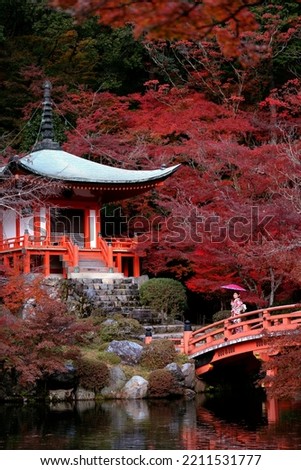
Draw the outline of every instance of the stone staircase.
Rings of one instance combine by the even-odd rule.
[[[52,295],[56,295],[58,290],[63,293],[63,297],[69,306],[70,311],[74,311],[79,316],[84,317],[101,315],[109,318],[116,314],[121,314],[127,317],[138,320],[146,328],[151,327],[153,338],[181,338],[183,330],[183,323],[179,322],[173,325],[165,325],[159,324],[158,317],[150,308],[143,307],[140,303],[139,286],[148,279],[148,276],[134,277],[118,277],[113,273],[106,277],[105,273],[99,273],[95,278],[95,271],[92,278],[88,277],[89,271],[87,271],[85,277],[72,279],[45,278],[44,283]]]
[[[113,274],[107,278],[100,273],[98,277],[95,277],[95,271],[93,271],[94,277],[90,278],[86,276],[81,278],[67,280],[69,293],[69,302],[74,304],[74,308],[81,311],[83,316],[96,315],[103,315],[109,317],[118,313],[138,320],[142,323],[152,323],[152,311],[141,306],[139,295],[139,287],[140,279],[131,277],[117,277]]]
[[[87,254],[81,254],[80,252],[78,265],[78,269],[75,273],[72,268],[72,270],[68,272],[68,278],[73,279],[98,279],[99,277],[106,278],[104,277],[120,278],[124,277],[122,273],[118,273],[116,269],[110,269],[105,263],[101,256],[88,257]]]
[[[79,258],[79,271],[82,273],[92,272],[97,273],[101,273],[108,272],[109,270],[105,263],[100,259]]]

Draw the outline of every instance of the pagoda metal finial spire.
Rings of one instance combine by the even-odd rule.
[[[52,110],[51,91],[52,87],[50,81],[46,80],[43,85],[44,91],[43,109],[42,114],[41,128],[41,132],[42,140],[36,143],[33,149],[34,151],[38,150],[47,149],[60,149],[60,144],[54,141],[53,123],[52,116]]]

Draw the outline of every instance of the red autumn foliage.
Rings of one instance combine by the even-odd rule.
[[[296,49],[301,19],[294,5],[260,2],[223,2],[216,0],[201,2],[152,2],[76,1],[56,0],[53,4],[69,8],[77,14],[86,14],[91,7],[94,13],[98,12],[102,21],[113,26],[135,19],[136,26],[151,32],[157,40],[146,38],[145,45],[160,73],[145,84],[145,92],[123,97],[80,89],[69,94],[60,86],[54,86],[55,110],[76,124],[68,133],[64,149],[81,156],[128,169],[152,169],[181,162],[182,168],[159,189],[138,198],[120,204],[130,226],[129,233],[140,232],[141,252],[145,253],[144,270],[151,275],[170,275],[185,282],[189,289],[206,294],[216,292],[222,284],[234,282],[248,287],[247,299],[261,306],[289,299],[300,285],[301,277],[298,262],[300,251],[299,233],[300,195],[300,80],[295,77],[292,62],[285,56]],[[239,18],[234,15],[222,32],[228,35],[235,19],[246,23],[240,31],[239,57],[225,52],[226,42],[216,40],[221,28],[215,27],[210,35],[200,24],[208,18],[199,14],[206,12],[213,19],[223,23],[224,15],[231,15],[239,10]],[[36,69],[31,71],[32,92],[41,88],[41,78]],[[253,3],[258,27],[253,29],[249,7]],[[276,71],[280,64],[285,73],[278,76],[278,84],[274,84]],[[173,33],[178,26],[177,41],[166,41]],[[191,27],[182,32],[184,21],[191,22]],[[189,7],[184,20],[182,12]]]
[[[66,313],[66,307],[58,300],[50,297],[45,290],[36,286],[34,291],[35,295],[35,302],[22,318],[3,313],[0,317],[0,352],[2,373],[15,373],[21,386],[32,386],[40,379],[45,379],[52,373],[66,371],[66,360],[80,357],[78,345],[85,340],[85,334],[93,328],[88,322],[79,322],[72,316]]]
[[[199,292],[213,292],[226,282],[244,283],[249,289],[249,300],[260,305],[272,305],[276,296],[288,297],[300,281],[297,266],[299,251],[299,191],[300,165],[298,161],[298,141],[286,131],[299,123],[292,111],[283,123],[279,112],[279,120],[271,123],[267,99],[256,112],[237,108],[234,113],[230,106],[209,101],[205,94],[186,87],[178,88],[149,81],[144,94],[136,93],[127,97],[118,97],[108,93],[95,94],[87,91],[70,94],[58,106],[62,113],[69,109],[77,118],[77,129],[68,134],[68,140],[64,147],[68,151],[107,163],[127,168],[156,168],[163,164],[182,163],[182,168],[157,191],[121,204],[130,226],[131,233],[140,232],[141,249],[146,254],[144,265],[148,273],[170,275],[185,282],[190,289]],[[298,80],[283,87],[283,92],[297,98]]]
[[[257,0],[205,0],[201,2],[188,2],[184,0],[176,1],[153,0],[146,2],[139,2],[128,0],[121,3],[114,0],[95,1],[95,0],[84,1],[78,0],[49,0],[50,6],[66,8],[70,10],[79,17],[93,13],[99,15],[103,23],[115,27],[119,27],[129,23],[135,25],[135,34],[139,36],[147,34],[151,38],[163,37],[172,39],[179,38],[192,38],[197,39],[211,34],[215,29],[219,40],[223,45],[225,52],[232,54],[236,52],[239,41],[239,35],[242,31],[256,29],[257,23],[250,7],[263,3]]]
[[[301,349],[301,330],[297,330],[292,333],[281,337],[269,338],[269,350],[271,354],[269,360],[262,363],[262,371],[265,375],[263,379],[259,381],[260,385],[264,386],[267,394],[270,397],[278,399],[294,399],[299,398],[301,383],[301,363],[300,359]]]

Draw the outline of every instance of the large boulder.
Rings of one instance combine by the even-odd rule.
[[[177,363],[174,362],[169,364],[164,368],[166,369],[170,372],[171,372],[175,379],[176,383],[178,387],[183,387],[185,378],[182,371],[180,367]]]
[[[57,389],[55,390],[49,390],[49,400],[54,403],[59,402],[74,401],[75,399],[75,394],[73,389],[65,390],[67,389]]]
[[[108,385],[101,390],[101,394],[103,398],[117,398],[117,396],[122,388],[123,388],[127,381],[126,376],[122,369],[118,366],[114,367],[112,367],[109,372],[110,376]]]
[[[194,390],[196,382],[195,370],[195,366],[194,363],[186,363],[182,365],[181,370],[184,377],[184,383],[185,387],[190,389]]]
[[[122,391],[121,392],[121,398],[126,399],[141,399],[146,398],[148,390],[148,381],[143,378],[140,376],[133,376],[125,385]]]
[[[140,360],[143,348],[142,346],[134,342],[126,340],[119,341],[113,340],[109,345],[107,349],[108,352],[112,352],[119,356],[124,363],[129,364],[137,364]]]

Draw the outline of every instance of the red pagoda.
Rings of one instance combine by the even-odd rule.
[[[48,195],[40,198],[40,204],[21,208],[17,210],[2,207],[0,214],[0,257],[4,266],[18,268],[26,274],[39,272],[48,277],[79,278],[113,276],[121,277],[140,276],[140,257],[137,253],[137,237],[119,237],[102,235],[101,210],[105,204],[130,198],[157,187],[176,171],[180,165],[152,170],[127,170],[97,163],[63,151],[53,137],[51,86],[50,82],[45,82],[41,132],[42,140],[35,145],[29,154],[19,159],[15,158],[0,169],[2,181],[8,174],[14,177],[17,184],[18,179],[27,180],[39,178],[47,184],[61,189],[54,196]]]

